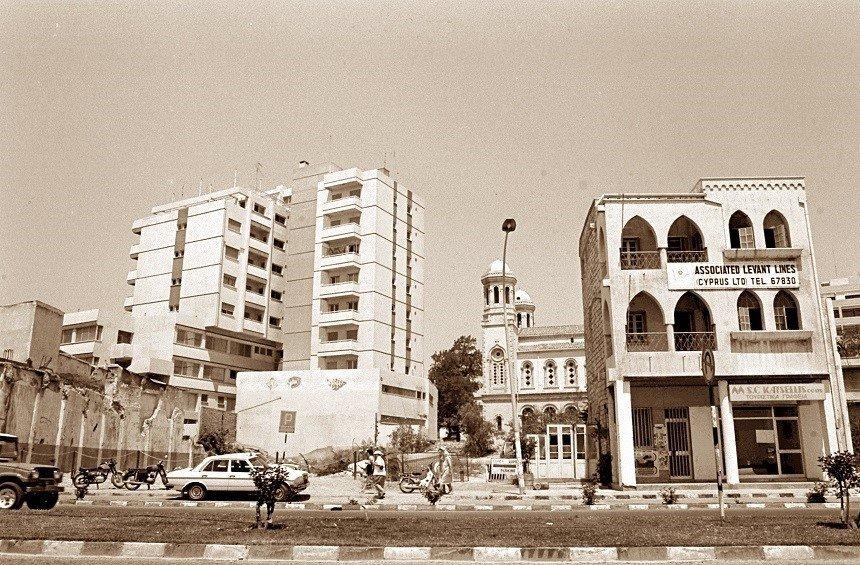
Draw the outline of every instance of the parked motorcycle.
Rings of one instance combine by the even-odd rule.
[[[130,468],[125,471],[122,476],[122,481],[126,489],[131,490],[137,490],[142,485],[147,485],[148,490],[154,483],[160,477],[165,488],[169,490],[173,486],[168,483],[166,471],[163,460],[156,464],[141,468]]]
[[[399,485],[401,492],[408,494],[420,489],[420,484],[426,473],[418,472],[413,472],[407,475],[403,475],[400,480]]]
[[[117,488],[123,488],[123,482],[121,474],[116,467],[116,463],[113,458],[103,462],[99,466],[92,468],[87,468],[81,467],[77,473],[72,478],[73,485],[77,488],[84,488],[90,485],[94,484],[98,485],[107,481],[108,475],[110,475],[112,484]]]

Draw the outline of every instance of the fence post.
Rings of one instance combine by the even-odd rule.
[[[354,481],[357,477],[357,452],[353,449],[352,456],[353,461],[352,472]]]

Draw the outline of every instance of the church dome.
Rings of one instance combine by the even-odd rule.
[[[501,276],[502,272],[503,262],[499,259],[492,262],[488,270],[484,275],[484,277],[493,276]],[[514,277],[514,274],[509,265],[505,265],[505,276]]]
[[[515,295],[515,302],[518,304],[534,304],[532,299],[529,294],[525,291],[517,288]]]

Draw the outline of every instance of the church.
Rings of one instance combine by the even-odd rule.
[[[503,282],[502,260],[495,260],[482,278],[484,308],[482,327],[483,378],[476,396],[483,409],[484,417],[500,432],[507,432],[512,419],[511,384],[515,385],[517,396],[517,415],[521,418],[542,412],[549,415],[578,414],[587,409],[584,332],[580,325],[540,326],[536,324],[535,305],[528,293],[517,287],[517,278],[507,265]],[[588,459],[585,422],[574,425],[559,422],[548,424],[545,433],[530,435],[535,442],[536,452],[530,464],[536,477],[550,479],[585,478]],[[504,310],[506,305],[510,347],[510,359],[507,353]],[[512,382],[508,374],[513,365],[516,381]],[[558,418],[570,422],[571,418]]]

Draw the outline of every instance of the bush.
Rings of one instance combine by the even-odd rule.
[[[825,482],[817,482],[810,491],[806,495],[808,503],[826,503],[826,493],[828,486]]]
[[[663,500],[663,503],[669,505],[677,503],[678,497],[677,493],[673,487],[668,487],[663,489],[660,493]]]
[[[590,506],[594,504],[596,500],[599,481],[599,476],[595,473],[592,477],[584,482],[583,487],[583,503]]]
[[[411,426],[405,424],[397,427],[391,435],[389,446],[391,450],[402,453],[422,453],[435,443],[414,430]]]

